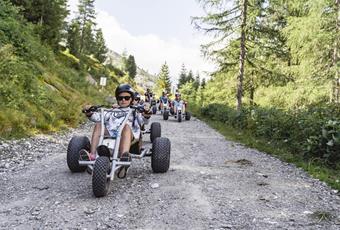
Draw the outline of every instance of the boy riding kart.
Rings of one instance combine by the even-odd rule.
[[[181,94],[178,92],[175,93],[175,98],[172,102],[171,110],[172,110],[171,112],[178,121],[179,122],[183,121],[182,120],[182,116],[184,116],[185,120],[190,120],[191,116],[192,115],[188,112],[186,110],[187,103],[182,100],[181,98]]]
[[[140,137],[141,133],[141,125],[146,122],[148,122],[150,115],[148,110],[144,110],[143,114],[132,114],[127,123],[123,129],[121,136],[121,141],[119,147],[119,155],[121,161],[131,161],[131,157],[129,153],[130,147],[133,144],[139,142]],[[101,128],[100,117],[100,112],[95,112],[89,111],[90,106],[85,106],[84,111],[86,115],[91,121],[96,122],[93,132],[91,140],[91,151],[87,152],[85,149],[81,150],[80,157],[83,159],[95,160],[97,147],[98,146]],[[130,85],[126,84],[120,84],[116,89],[115,94],[118,104],[119,105],[113,105],[113,108],[119,108],[123,110],[128,110],[131,105],[133,105],[135,97],[135,92]],[[115,132],[117,124],[120,120],[112,117],[108,113],[103,116],[107,118],[104,124],[105,126],[105,135],[116,136]],[[127,167],[122,167],[122,169],[127,169]]]
[[[164,107],[167,107],[169,102],[168,96],[166,92],[162,92],[162,95],[159,100],[160,102],[160,110],[163,114],[163,111]]]
[[[148,109],[137,105],[138,100],[134,101],[135,92],[130,85],[123,84],[118,86],[115,93],[118,103],[111,108],[105,108],[102,106],[86,106],[83,111],[87,115],[90,120],[96,122],[92,137],[92,142],[91,144],[87,136],[73,136],[68,145],[67,152],[67,165],[72,172],[84,172],[87,168],[92,177],[92,187],[94,195],[97,197],[106,196],[110,190],[110,184],[114,179],[116,174],[118,178],[125,178],[127,171],[131,164],[131,158],[141,159],[144,157],[151,157],[151,167],[154,173],[164,173],[168,171],[170,163],[170,154],[171,144],[169,138],[161,137],[160,124],[154,121],[151,125],[150,137],[152,144],[152,148],[145,146],[141,147],[142,141],[142,132],[139,123],[147,120],[150,115]]]

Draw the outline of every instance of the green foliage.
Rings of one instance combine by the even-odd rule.
[[[306,150],[306,157],[317,157],[324,160],[329,164],[335,166],[340,162],[340,121],[334,120],[329,120],[323,125],[321,131],[320,129],[319,135],[311,136],[307,139]]]
[[[170,92],[171,88],[171,83],[169,73],[169,68],[166,62],[162,65],[161,70],[158,76],[157,84],[157,88],[159,92],[156,92],[160,94],[160,91],[161,92],[164,91]]]
[[[85,79],[87,75],[69,67],[75,67],[79,61],[77,58],[67,52],[60,53],[56,55],[52,52],[52,49],[42,44],[33,26],[18,15],[18,10],[6,1],[0,1],[0,106],[4,108],[0,116],[0,129],[1,137],[11,138],[14,137],[21,137],[43,131],[44,132],[55,131],[70,126],[78,124],[78,122],[84,119],[80,114],[80,109],[85,102],[90,103],[95,101],[99,101],[102,96],[97,90],[93,90],[93,86],[90,86]],[[105,71],[98,61],[88,64],[89,69],[99,68],[95,71]],[[108,89],[111,90],[116,85],[113,81]],[[64,63],[68,63],[68,68]]]
[[[104,37],[101,29],[97,29],[99,30],[96,30],[95,42],[94,55],[99,61],[99,62],[103,63],[104,62],[106,58],[106,54],[108,50],[107,46],[106,48]]]
[[[230,107],[219,104],[209,104],[201,109],[201,114],[209,119],[219,121],[237,129],[247,130],[256,137],[262,138],[274,143],[286,146],[291,152],[295,154],[297,158],[306,158],[306,160],[316,159],[327,164],[336,167],[340,162],[339,147],[340,126],[339,117],[334,117],[335,114],[340,114],[340,109],[335,106],[330,106],[312,105],[304,109],[285,111],[273,108],[249,107],[244,107],[241,113],[238,112]]]
[[[126,61],[125,64],[125,68],[128,73],[129,77],[132,79],[134,79],[137,73],[137,66],[135,62],[134,56],[130,55],[129,56]]]
[[[68,13],[67,8],[67,0],[11,0],[12,3],[20,8],[21,13],[28,22],[35,24],[35,30],[41,39],[43,41],[50,46],[56,51],[58,48],[58,44],[61,40],[62,36],[62,30],[64,29],[65,21],[64,21]]]

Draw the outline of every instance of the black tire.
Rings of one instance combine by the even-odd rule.
[[[164,120],[168,120],[169,116],[169,111],[165,110],[163,113],[163,118]]]
[[[80,166],[79,163],[79,157],[80,159],[79,151],[82,149],[86,149],[84,150],[90,151],[90,147],[91,147],[89,139],[85,136],[73,136],[68,145],[67,152],[67,164],[69,168],[72,172],[82,172],[86,170],[87,166]]]
[[[151,165],[152,169],[154,173],[164,173],[168,171],[170,164],[170,156],[171,144],[169,138],[160,137],[155,139],[152,146]]]
[[[157,113],[157,108],[158,107],[154,106],[152,108],[152,113],[155,114]]]
[[[159,122],[154,122],[151,124],[150,133],[150,139],[152,143],[157,137],[161,137],[161,126]]]
[[[108,157],[101,156],[103,157],[98,157],[95,162],[93,169],[92,178],[92,184],[93,192],[96,197],[99,197],[106,196],[109,191],[111,182],[110,178],[107,178],[107,176],[110,172],[111,168],[110,167],[110,161]]]
[[[190,120],[191,118],[191,113],[190,112],[186,112],[185,116],[185,120]]]
[[[181,122],[182,120],[182,114],[180,113],[178,113],[177,118],[178,122]]]

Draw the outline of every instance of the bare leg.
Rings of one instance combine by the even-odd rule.
[[[94,128],[93,131],[91,141],[91,154],[95,154],[97,146],[98,146],[100,137],[101,127],[101,123],[96,123]]]
[[[129,152],[131,144],[133,137],[133,135],[131,129],[128,125],[124,125],[126,126],[123,128],[120,142],[119,153],[121,154],[125,152]]]

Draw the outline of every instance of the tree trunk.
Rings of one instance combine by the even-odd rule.
[[[254,98],[255,90],[254,81],[253,76],[254,78],[254,74],[252,71],[252,77],[250,83],[250,97],[249,95],[250,99],[250,105],[253,106],[254,106],[255,102],[254,104]]]
[[[241,41],[240,48],[239,67],[239,74],[237,78],[237,111],[240,112],[242,108],[243,84],[244,74],[244,64],[246,53],[245,46],[246,41],[245,36],[246,34],[245,29],[246,31],[247,9],[247,4],[248,0],[243,0],[242,10],[241,15],[242,19],[241,30]]]
[[[340,71],[338,67],[339,65],[339,46],[339,35],[338,37],[340,26],[340,0],[335,0],[335,8],[337,13],[336,16],[336,34],[334,47],[333,60],[333,64],[335,68],[334,90],[334,99],[335,103],[339,104],[340,88],[340,79],[339,71]]]

